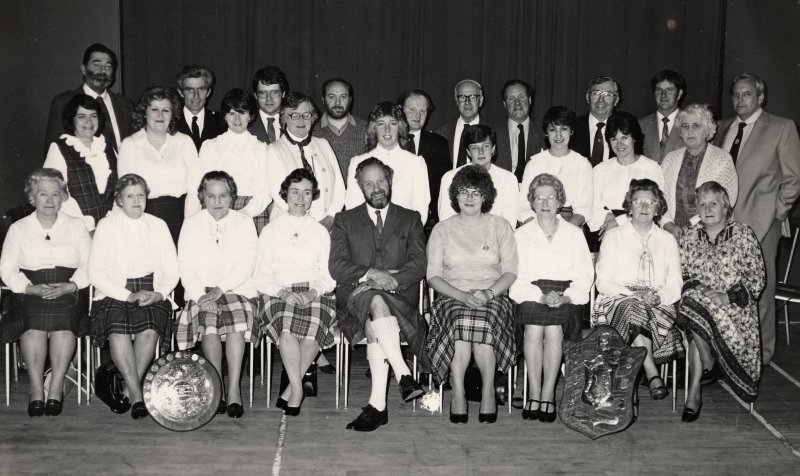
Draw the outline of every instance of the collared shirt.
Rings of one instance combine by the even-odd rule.
[[[409,134],[414,137],[413,138],[414,146],[414,150],[419,157],[420,153],[420,143],[422,130],[418,130],[416,131],[409,131]]]
[[[514,174],[492,164],[488,171],[496,191],[496,196],[492,208],[489,213],[506,219],[513,230],[516,226],[517,203],[519,192],[519,183]],[[438,211],[440,222],[458,213],[452,207],[449,195],[449,189],[455,175],[460,169],[469,164],[463,166],[445,173],[442,178],[438,200]]]
[[[657,111],[656,113],[657,119],[657,128],[659,136],[659,141],[663,140],[663,118],[666,117],[670,120],[667,122],[668,138],[671,133],[676,120],[677,116],[681,109],[676,108],[669,116],[664,116],[661,112]]]
[[[188,108],[184,106],[183,111],[183,116],[191,131],[192,126],[193,118],[197,116],[197,123],[199,130],[201,136],[204,128],[204,124],[206,109],[204,108],[197,114],[192,113]]]
[[[356,123],[355,119],[352,115],[348,113],[345,119],[345,121],[342,127],[336,127],[326,113],[324,113],[320,121],[320,128],[327,128],[336,135],[340,136],[347,130],[348,126],[356,127]]]
[[[272,115],[268,115],[263,111],[259,109],[259,113],[260,117],[263,122],[265,129],[270,126],[268,120],[270,118],[274,119],[272,126],[273,126],[274,136],[276,140],[281,137],[281,133],[280,116],[279,114]]]
[[[372,207],[369,203],[365,203],[367,210],[369,216],[375,226],[377,226],[377,213],[376,213],[379,209]],[[384,208],[380,209],[382,217],[383,222],[385,223],[386,217],[388,213],[391,203],[387,203],[387,204]]]
[[[535,215],[528,200],[529,187],[535,177],[540,174],[547,173],[559,178],[563,185],[566,196],[566,201],[563,206],[573,207],[573,213],[582,215],[587,223],[590,219],[592,214],[593,186],[592,164],[584,157],[571,149],[568,154],[562,157],[557,157],[551,154],[549,150],[545,150],[529,158],[520,187],[517,218],[520,222],[524,222]]]
[[[125,139],[120,148],[118,166],[118,177],[128,173],[136,173],[145,179],[150,189],[149,198],[156,198],[165,196],[180,197],[188,192],[196,193],[196,184],[189,182],[197,172],[199,165],[197,151],[194,143],[190,137],[179,132],[172,135],[168,133],[166,141],[158,150],[147,140],[146,131],[142,129]]]
[[[102,94],[98,94],[92,89],[84,83],[83,88],[84,93],[95,99],[101,96],[105,106],[109,117],[105,119],[112,121],[111,122],[116,142],[117,145],[121,144],[122,139],[120,136],[119,128],[117,122],[116,116],[110,96],[106,89]]]
[[[512,167],[511,171],[515,172],[518,165],[518,141],[520,132],[518,126],[520,123],[508,118],[507,123],[510,143]],[[529,139],[530,119],[526,118],[522,123],[525,136],[525,140],[526,148]],[[531,154],[526,153],[525,158],[530,157]]]
[[[747,124],[744,129],[741,143],[740,144],[739,151],[741,152],[753,129],[753,126],[763,111],[762,107],[757,109],[747,120],[743,121],[737,116],[735,121],[732,122],[726,134],[723,149],[728,152],[729,152],[737,134],[739,124],[743,122]]]
[[[456,168],[457,166],[459,152],[460,140],[464,127],[466,123],[460,115],[457,121],[453,139],[453,143],[452,168]],[[477,114],[468,125],[478,125],[480,122],[479,114]]]
[[[589,116],[589,131],[590,153],[591,158],[591,152],[594,147],[594,140],[597,129],[597,125],[600,121],[596,119],[594,115],[590,113]],[[610,147],[603,137],[603,161],[605,162],[609,159]],[[603,121],[604,125],[603,129],[601,132],[604,138],[605,136],[606,128],[608,124],[610,117]]]

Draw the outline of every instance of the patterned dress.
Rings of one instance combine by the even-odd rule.
[[[752,402],[757,397],[761,368],[761,355],[757,299],[765,284],[765,267],[759,243],[753,231],[746,225],[730,220],[715,239],[711,240],[701,225],[694,226],[681,240],[680,249],[684,280],[681,303],[677,321],[679,325],[693,331],[708,343],[722,377],[743,401]],[[697,289],[701,285],[708,286],[718,292],[726,292],[731,303],[721,307],[712,302]]]

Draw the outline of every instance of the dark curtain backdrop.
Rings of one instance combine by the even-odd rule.
[[[407,0],[403,1],[325,0],[195,0],[191,2],[165,2],[161,0],[122,0],[122,27],[123,89],[133,100],[150,84],[173,85],[176,73],[186,64],[203,64],[217,74],[217,87],[210,107],[217,108],[226,91],[236,86],[250,90],[254,70],[273,63],[286,72],[292,89],[312,95],[320,107],[320,85],[327,78],[340,75],[353,83],[355,90],[355,113],[365,117],[376,101],[393,100],[405,89],[419,87],[431,93],[438,108],[428,123],[430,129],[457,116],[452,89],[459,79],[472,78],[482,82],[486,99],[482,114],[494,122],[505,118],[499,92],[506,79],[517,77],[532,83],[536,90],[534,118],[540,119],[549,105],[564,104],[582,114],[588,110],[584,97],[588,79],[602,73],[617,78],[623,89],[622,108],[642,116],[655,108],[648,84],[650,76],[664,67],[683,72],[689,85],[686,101],[710,103],[716,111],[720,111],[725,10],[725,0],[696,1],[528,0]]]

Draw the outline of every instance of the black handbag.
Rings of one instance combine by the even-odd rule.
[[[113,412],[119,414],[127,412],[131,405],[127,398],[122,394],[122,390],[124,381],[123,377],[113,362],[107,362],[98,367],[95,374],[95,393],[98,398],[109,406]]]
[[[480,402],[482,394],[482,381],[480,372],[478,368],[470,365],[466,370],[464,378],[465,396],[468,401]],[[496,402],[498,406],[502,406],[506,404],[507,400],[507,375],[500,372],[496,372],[494,381]]]
[[[318,389],[317,386],[317,368],[316,364],[312,364],[307,371],[303,378],[304,397],[316,397]],[[284,390],[289,386],[289,382],[288,375],[283,368],[281,372],[279,391],[279,394],[283,394]]]

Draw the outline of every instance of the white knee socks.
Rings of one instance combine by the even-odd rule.
[[[412,375],[402,356],[399,337],[400,331],[397,319],[393,316],[381,317],[370,322],[373,333],[386,357],[393,369],[398,382],[403,375]]]
[[[369,400],[369,404],[379,411],[383,411],[386,407],[386,392],[388,381],[388,377],[389,365],[386,360],[386,356],[378,343],[367,343],[367,359],[369,364],[371,375],[371,392]]]

